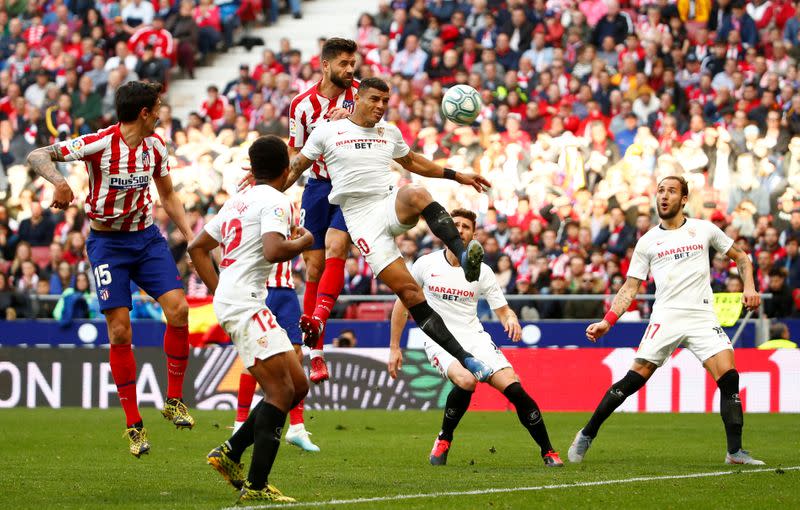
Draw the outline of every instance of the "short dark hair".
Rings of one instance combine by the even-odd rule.
[[[790,339],[786,336],[788,332],[788,327],[786,323],[782,322],[775,322],[770,325],[769,330],[769,335],[771,340],[778,339]]]
[[[773,267],[773,268],[769,270],[768,275],[770,277],[776,277],[787,278],[788,274],[787,270],[785,268],[781,267]]]
[[[476,221],[477,217],[476,213],[470,210],[462,208],[458,208],[451,211],[451,217],[455,218],[456,217],[464,218],[472,221],[473,229],[478,226]]]
[[[280,176],[283,171],[289,166],[289,158],[287,146],[282,139],[274,135],[269,135],[260,137],[253,142],[248,151],[250,159],[253,176],[257,179],[264,180],[273,180]]]
[[[357,52],[357,44],[354,40],[342,38],[334,37],[326,40],[322,48],[321,55],[321,59],[330,61],[338,57],[342,53],[346,53],[351,54]]]
[[[389,86],[383,79],[375,77],[371,77],[363,80],[359,83],[358,93],[361,94],[369,89],[374,89],[378,90],[382,92],[389,92]]]
[[[659,186],[666,180],[670,179],[678,181],[680,183],[681,191],[681,196],[688,196],[689,192],[688,187],[688,183],[684,177],[675,175],[671,175],[663,178],[659,183]]]
[[[156,105],[163,86],[157,82],[153,82],[131,81],[119,87],[115,95],[115,102],[117,117],[120,122],[133,122],[138,118],[139,114],[143,108],[152,108]]]

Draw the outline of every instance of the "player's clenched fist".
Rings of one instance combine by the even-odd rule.
[[[312,234],[302,226],[293,226],[291,230],[291,239],[293,240],[297,239],[301,240],[304,246],[312,246],[314,238]]]
[[[68,183],[63,182],[56,186],[51,207],[58,209],[66,209],[74,199],[74,194]]]
[[[753,310],[757,309],[760,305],[760,295],[753,289],[745,289],[742,296],[744,305],[748,310]]]
[[[588,326],[586,330],[586,338],[592,342],[596,342],[602,336],[607,333],[610,328],[610,324],[605,320],[601,320]]]

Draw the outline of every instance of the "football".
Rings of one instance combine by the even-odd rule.
[[[449,120],[457,124],[464,125],[468,125],[475,121],[481,110],[482,101],[479,93],[473,88],[467,85],[456,85],[448,89],[443,98],[441,107],[444,116]]]

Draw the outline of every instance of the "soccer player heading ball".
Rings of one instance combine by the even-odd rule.
[[[458,172],[440,166],[409,150],[397,127],[382,120],[390,95],[388,85],[382,79],[370,78],[362,81],[355,97],[355,109],[351,117],[318,125],[309,137],[299,154],[292,159],[287,186],[291,184],[320,157],[324,158],[333,185],[328,202],[340,206],[351,237],[366,259],[372,270],[399,298],[423,331],[452,355],[480,380],[485,380],[489,373],[489,367],[463,349],[447,328],[441,317],[427,303],[423,292],[410,274],[395,243],[395,237],[415,226],[422,215],[432,232],[456,255],[468,281],[476,281],[479,276],[484,249],[474,240],[465,246],[452,219],[445,209],[420,185],[393,186],[390,165],[392,159],[411,172],[428,177],[448,178],[481,191],[490,185],[485,179],[471,172]],[[316,334],[321,334],[325,323],[319,320]]]
[[[735,367],[733,346],[720,325],[713,308],[713,294],[710,284],[709,251],[711,247],[735,261],[744,285],[743,299],[746,308],[753,310],[759,307],[760,297],[755,290],[752,265],[747,255],[734,246],[734,242],[710,221],[686,218],[683,209],[688,199],[688,184],[682,177],[668,176],[659,182],[656,196],[657,210],[661,223],[646,233],[636,245],[625,283],[614,299],[611,309],[601,321],[591,324],[586,331],[587,338],[594,342],[608,331],[629,306],[649,272],[653,274],[656,290],[653,312],[630,371],[607,391],[587,425],[577,433],[568,453],[570,462],[581,462],[604,421],[631,395],[638,391],[681,343],[694,354],[715,380],[720,390],[720,411],[727,438],[726,463],[762,465],[762,461],[753,459],[742,447],[743,410],[739,394],[739,375]]]
[[[521,339],[521,328],[515,313],[510,309],[491,269],[482,263],[479,280],[468,283],[459,267],[457,257],[449,250],[434,252],[419,258],[413,265],[411,271],[415,280],[422,288],[432,307],[446,319],[458,336],[460,344],[488,365],[492,373],[487,382],[503,394],[516,408],[519,420],[539,446],[543,461],[547,467],[560,467],[564,464],[552,447],[539,407],[523,388],[511,365],[483,328],[477,316],[478,299],[485,298],[498,316],[512,341],[517,342]],[[435,343],[425,340],[424,345],[429,362],[455,385],[448,395],[441,430],[434,444],[429,460],[432,465],[445,465],[455,429],[468,408],[476,385],[476,380],[462,365]],[[400,340],[408,315],[398,299],[392,312],[389,370],[391,377],[395,378],[402,365]],[[470,211],[456,208],[451,214],[464,242],[467,243],[474,238],[476,214]]]
[[[279,137],[270,136],[257,139],[248,150],[256,185],[231,197],[190,246],[189,253],[199,275],[214,295],[214,310],[219,322],[234,343],[244,364],[264,391],[264,398],[230,439],[210,452],[206,460],[235,487],[241,489],[239,501],[295,501],[266,483],[280,444],[281,434],[288,412],[304,398],[308,390],[308,382],[287,333],[277,322],[272,312],[265,304],[267,289],[265,284],[274,264],[290,261],[313,243],[312,235],[301,227],[294,227],[291,222],[291,202],[281,191],[286,183],[289,159],[286,145]],[[241,456],[250,445],[255,445],[248,477],[244,479]],[[222,251],[221,274],[217,275],[209,253],[219,245]]]
[[[142,82],[129,82],[118,89],[114,98],[119,123],[94,133],[32,151],[27,160],[33,171],[56,186],[52,207],[66,209],[75,197],[72,190],[53,162],[84,161],[89,175],[89,191],[84,208],[92,224],[86,246],[95,279],[100,309],[105,314],[110,342],[110,363],[112,375],[125,413],[131,454],[139,457],[149,451],[150,445],[137,405],[136,384],[136,364],[131,346],[132,334],[129,312],[131,308],[130,281],[134,282],[161,305],[167,320],[163,346],[167,357],[168,387],[162,415],[180,428],[192,428],[195,423],[182,399],[182,388],[189,355],[188,330],[188,308],[180,277],[166,241],[153,223],[153,206],[150,190],[151,177],[155,183],[162,206],[189,243],[194,236],[187,222],[182,201],[174,191],[169,172],[167,147],[163,139],[154,132],[161,104],[161,85]]]

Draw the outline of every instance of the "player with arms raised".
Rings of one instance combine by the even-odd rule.
[[[264,398],[253,410],[245,422],[230,439],[209,453],[206,460],[230,483],[241,490],[239,502],[267,500],[282,502],[294,501],[267,483],[280,443],[282,430],[288,412],[304,398],[308,390],[308,381],[286,333],[277,323],[273,314],[265,304],[267,289],[265,283],[274,264],[290,261],[311,245],[313,236],[301,227],[293,228],[291,224],[291,202],[281,191],[287,178],[289,158],[286,146],[279,137],[267,136],[258,139],[248,148],[255,185],[231,197],[190,246],[189,252],[198,274],[214,295],[213,306],[219,322],[234,343],[244,364],[264,391]],[[251,445],[255,445],[247,481],[243,478],[242,453]],[[217,276],[210,254],[219,244],[222,252],[221,273]]]
[[[311,349],[311,364],[310,379],[317,384],[330,377],[323,355],[324,336],[321,331],[344,285],[344,264],[350,245],[350,239],[340,207],[329,202],[328,197],[332,188],[330,177],[325,159],[321,157],[311,165],[312,171],[304,189],[301,202],[301,224],[314,236],[314,243],[303,254],[307,278],[303,300],[303,311],[301,327],[313,335],[305,340]],[[295,156],[305,144],[314,129],[328,122],[345,118],[352,112],[358,85],[353,79],[356,62],[357,45],[352,39],[330,38],[323,44],[321,55],[323,79],[294,98],[291,103],[289,115],[289,157]]]
[[[547,467],[560,467],[564,464],[552,447],[539,407],[523,388],[511,365],[484,330],[477,316],[478,299],[486,299],[501,321],[509,337],[516,343],[521,339],[521,328],[515,313],[510,309],[491,269],[482,263],[479,278],[476,282],[467,282],[454,253],[448,249],[433,252],[417,259],[412,266],[411,273],[433,308],[446,319],[462,345],[490,367],[492,374],[486,382],[505,395],[516,408],[519,420],[539,446],[543,461]],[[429,362],[455,385],[447,397],[441,430],[435,442],[429,458],[431,465],[445,465],[455,429],[468,408],[477,383],[475,378],[449,354],[436,344],[427,340],[424,344]],[[402,366],[401,338],[408,314],[399,299],[393,309],[391,323],[390,358],[387,368],[394,379]],[[456,208],[451,214],[465,244],[474,238],[476,216],[474,212]]]
[[[393,186],[390,163],[393,159],[409,171],[428,177],[448,178],[482,191],[490,183],[476,174],[459,172],[441,167],[410,151],[397,127],[382,120],[390,97],[388,84],[379,78],[367,78],[360,83],[353,114],[349,118],[330,122],[317,127],[306,142],[301,152],[292,159],[287,185],[291,185],[313,163],[323,156],[332,182],[332,189],[329,198],[330,203],[340,206],[352,239],[365,257],[372,270],[400,299],[421,329],[453,356],[481,381],[489,376],[489,367],[464,350],[447,328],[442,319],[426,302],[424,294],[407,269],[395,241],[395,237],[416,225],[420,216],[424,217],[431,230],[456,255],[468,281],[477,281],[484,251],[477,241],[472,240],[466,248],[452,219],[445,209],[433,199],[426,189],[418,185]]]
[[[727,438],[726,463],[763,465],[762,461],[753,459],[742,447],[743,410],[739,396],[739,375],[735,367],[733,346],[717,320],[713,307],[713,294],[710,284],[709,252],[711,248],[735,261],[744,285],[743,300],[746,307],[752,310],[759,306],[760,296],[755,290],[752,265],[747,255],[734,246],[734,242],[711,222],[684,217],[683,209],[688,199],[688,184],[682,177],[670,176],[659,181],[656,198],[660,224],[649,231],[637,242],[625,283],[613,300],[611,309],[600,322],[593,323],[586,330],[587,339],[594,342],[608,331],[629,306],[650,271],[654,275],[656,294],[650,322],[641,341],[633,366],[621,380],[613,384],[603,398],[586,426],[577,433],[568,453],[570,462],[581,462],[604,421],[631,395],[638,391],[681,343],[700,360],[716,382],[720,392],[720,411]]]
[[[110,367],[126,417],[131,454],[138,457],[149,451],[150,446],[137,405],[136,386],[136,364],[132,349],[132,332],[130,320],[131,299],[130,284],[131,280],[160,303],[167,320],[163,346],[167,357],[168,382],[167,395],[162,414],[179,428],[191,428],[195,423],[182,399],[183,382],[189,355],[188,330],[188,307],[176,265],[166,242],[152,218],[153,205],[149,182],[154,181],[162,206],[187,240],[191,242],[193,235],[186,219],[183,205],[173,188],[169,170],[167,145],[154,131],[161,105],[159,84],[131,82],[121,86],[114,97],[119,123],[98,132],[35,150],[28,156],[28,162],[35,173],[56,186],[52,207],[66,209],[74,198],[72,189],[52,162],[84,161],[89,173],[89,193],[84,207],[92,226],[85,247],[94,272],[100,309],[105,314],[110,342]]]

